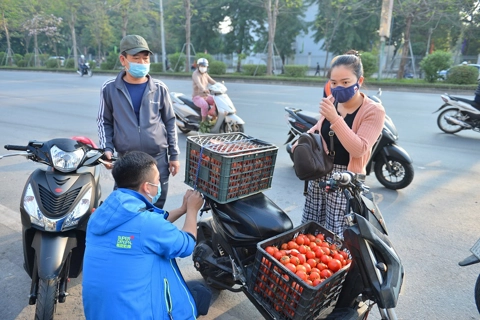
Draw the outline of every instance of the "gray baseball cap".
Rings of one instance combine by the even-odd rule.
[[[138,35],[127,35],[121,40],[120,45],[120,51],[121,53],[126,52],[127,54],[134,55],[138,53],[143,51],[147,51],[151,54],[154,54],[150,50],[146,41],[144,38]]]

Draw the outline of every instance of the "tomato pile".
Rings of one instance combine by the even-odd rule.
[[[215,199],[224,200],[219,198],[224,196],[228,199],[233,199],[266,189],[270,187],[274,166],[274,158],[271,152],[264,152],[254,156],[242,157],[249,150],[241,146],[241,150],[246,149],[245,152],[241,152],[235,155],[236,158],[229,158],[222,162],[223,157],[219,156],[214,157],[209,151],[203,150],[200,162],[201,166],[200,170],[204,169],[208,169],[208,176],[207,180],[202,178],[205,174],[199,175],[197,183],[198,189],[210,195]],[[198,164],[200,155],[200,151],[192,149],[188,163],[189,167],[189,179],[194,184],[197,178]],[[233,148],[236,145],[228,145]],[[228,183],[224,180],[228,178]],[[237,151],[239,149],[231,149]]]
[[[318,286],[327,279],[331,277],[341,269],[352,262],[348,253],[335,245],[325,241],[325,234],[319,233],[317,235],[309,234],[301,234],[289,241],[281,244],[280,246],[269,246],[264,249],[272,259],[263,258],[259,270],[258,276],[254,287],[254,291],[261,294],[276,311],[290,318],[294,317],[297,310],[301,296],[306,284],[314,287]],[[320,308],[323,302],[312,295],[312,305],[310,305],[308,312],[315,311]],[[282,269],[272,264],[274,258],[292,273],[287,273]],[[290,279],[291,274],[294,274],[300,278],[303,283],[297,283],[294,278]]]
[[[312,286],[317,286],[336,272],[345,266],[350,264],[351,260],[347,252],[338,248],[335,244],[331,244],[325,240],[324,234],[320,233],[315,236],[311,234],[300,234],[295,238],[281,245],[280,248],[273,246],[266,247],[265,251],[270,255],[279,261],[289,270],[296,275],[306,283]]]

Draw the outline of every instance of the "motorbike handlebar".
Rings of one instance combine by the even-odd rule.
[[[28,151],[27,146],[10,145],[6,145],[3,147],[7,150],[26,151]]]

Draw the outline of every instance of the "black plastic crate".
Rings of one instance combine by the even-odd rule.
[[[227,203],[262,191],[271,187],[278,148],[274,145],[246,135],[242,133],[229,133],[225,134],[210,134],[187,137],[187,147],[185,179],[185,183],[220,203]]]
[[[259,303],[277,319],[313,319],[325,317],[333,308],[337,301],[347,274],[349,265],[345,266],[320,284],[316,286],[312,286],[303,281],[280,262],[265,251],[266,246],[275,246],[280,248],[281,244],[290,241],[301,233],[316,235],[320,233],[324,234],[327,242],[338,244],[342,242],[333,233],[315,222],[308,222],[281,234],[263,241],[257,244],[257,252],[248,288]],[[338,249],[344,249],[342,243]]]

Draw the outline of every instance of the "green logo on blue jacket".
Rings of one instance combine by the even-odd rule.
[[[116,245],[118,248],[122,248],[131,249],[133,236],[118,236]]]

